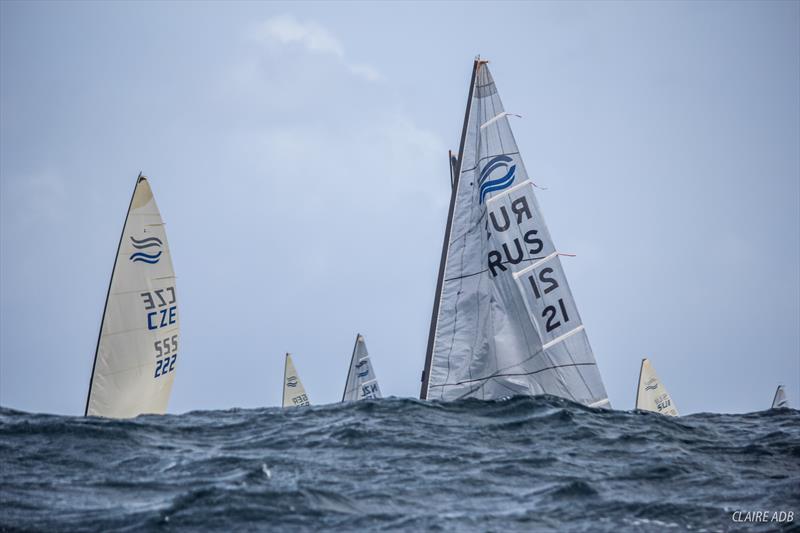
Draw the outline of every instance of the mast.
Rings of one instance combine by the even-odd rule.
[[[286,372],[288,364],[289,354],[290,356],[289,352],[285,352],[285,357],[284,372],[281,392],[282,390],[282,408],[285,407],[285,400],[286,380]]]
[[[353,366],[353,362],[356,355],[357,345],[358,347],[358,341],[360,337],[360,333],[357,333],[356,339],[354,345],[350,363],[348,367],[348,373],[346,379],[345,385],[342,398],[342,402],[346,401],[345,400],[348,385]]]
[[[641,388],[642,372],[645,362],[648,359],[644,358],[641,360],[639,376],[637,383],[636,392],[636,397],[635,404],[634,408],[637,409],[639,408],[639,389]]]
[[[427,347],[425,364],[422,376],[422,382],[420,394],[420,399],[427,399],[428,388],[435,336],[447,259],[449,244],[451,235],[452,223],[460,177],[467,131],[477,73],[480,64],[487,62],[477,57],[474,62],[459,147],[457,162],[454,169],[451,158],[450,168],[452,174],[451,185],[451,195],[445,233],[443,241],[440,265],[432,314]]]
[[[140,170],[137,178],[123,225],[121,232],[108,286],[107,294],[101,318],[101,321],[92,368],[85,407],[84,416],[88,416],[88,410],[90,401],[94,375],[96,369],[97,359],[108,303],[114,275],[125,231],[135,195],[139,182],[146,178]]]

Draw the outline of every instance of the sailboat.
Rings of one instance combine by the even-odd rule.
[[[424,399],[456,400],[461,398],[500,399],[515,395],[551,394],[593,407],[609,407],[609,400],[587,336],[561,264],[561,254],[552,241],[534,193],[535,184],[529,179],[486,59],[475,58],[458,153],[450,162],[452,188],[419,398]]]
[[[774,408],[788,408],[789,404],[785,394],[785,390],[783,385],[779,385],[776,390],[771,407]]]
[[[369,356],[363,335],[357,334],[346,381],[345,388],[343,393],[342,402],[370,399],[378,399],[382,397],[372,365]]]
[[[285,367],[283,389],[283,394],[282,407],[310,406],[310,402],[301,381],[298,376],[290,354],[286,352],[285,361]]]
[[[113,418],[126,418],[145,413],[162,414],[166,411],[176,371],[179,340],[179,325],[176,280],[163,222],[147,178],[140,173],[137,179],[120,239],[105,303],[90,381],[85,411],[85,416],[99,416]]]
[[[648,359],[644,358],[641,363],[639,379],[637,390],[636,403],[636,409],[656,412],[670,416],[679,416],[677,409],[671,397],[665,387],[656,374],[654,369]]]

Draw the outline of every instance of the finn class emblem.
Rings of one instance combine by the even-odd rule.
[[[131,262],[143,262],[149,264],[154,264],[158,263],[162,254],[161,248],[163,245],[162,241],[156,237],[149,237],[139,240],[138,240],[131,236],[130,238],[133,246],[136,250],[129,258]]]
[[[486,164],[481,172],[480,177],[478,181],[480,198],[479,203],[483,203],[485,197],[489,192],[493,192],[505,189],[511,186],[515,179],[516,164],[509,164],[513,161],[511,157],[504,155],[498,155],[493,158]],[[500,177],[489,179],[489,177],[496,169],[506,169],[505,174]]]

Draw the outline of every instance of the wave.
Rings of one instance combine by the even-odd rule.
[[[443,402],[393,398],[293,409],[268,408],[203,411],[122,420],[33,414],[0,407],[0,452],[2,459],[0,530],[134,530],[163,528],[179,530],[426,530],[580,530],[584,531],[733,529],[730,514],[737,510],[797,510],[800,496],[800,412],[783,408],[741,415],[704,413],[674,418],[647,412],[591,409],[560,398],[541,396],[494,401],[466,400]]]

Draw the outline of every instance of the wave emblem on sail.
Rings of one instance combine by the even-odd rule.
[[[176,280],[163,222],[147,178],[139,174],[120,239],[101,324],[85,411],[86,415],[120,418],[127,418],[147,413],[162,414],[166,411],[176,371],[179,343],[178,299],[176,289]],[[148,268],[142,268],[140,263],[146,264]]]
[[[593,407],[606,407],[610,403],[585,329],[564,272],[559,253],[552,240],[511,128],[486,60],[475,59],[457,158],[451,164],[452,188],[422,379],[421,399],[456,400],[466,398],[494,400],[516,395],[551,394]]]
[[[157,264],[162,254],[161,246],[162,247],[163,243],[158,237],[149,237],[141,239],[136,239],[131,236],[130,238],[133,247],[136,251],[130,255],[129,260],[133,262],[142,262],[150,264]]]
[[[509,187],[514,183],[515,175],[516,165],[508,165],[514,160],[506,155],[500,155],[493,158],[486,164],[481,172],[479,180],[479,191],[480,197],[479,202],[483,204],[486,194],[492,192],[499,191]],[[506,172],[501,177],[497,177],[493,179],[488,179],[493,171],[500,169]]]
[[[342,402],[363,400],[368,399],[378,399],[382,397],[366,346],[363,335],[357,334],[356,340],[351,359],[342,400]]]
[[[646,358],[641,362],[639,382],[637,388],[636,407],[637,409],[655,412],[670,416],[678,416],[678,412],[671,397],[657,375],[649,360]]]

